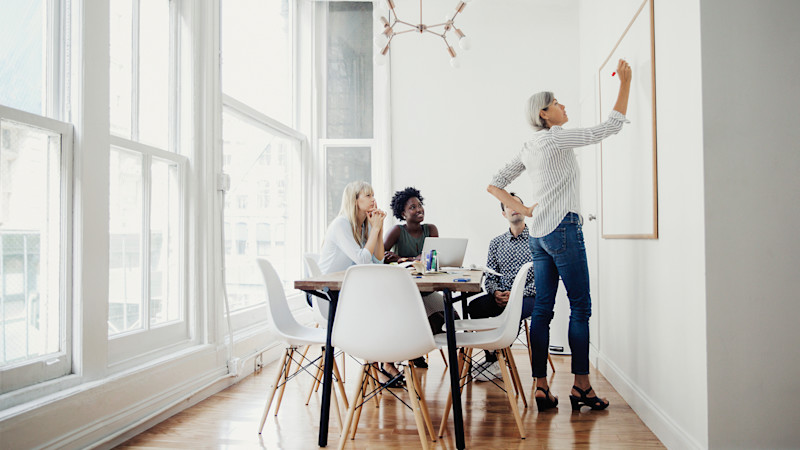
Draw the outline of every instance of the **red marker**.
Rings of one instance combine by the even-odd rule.
[[[615,76],[616,72],[612,72],[611,76],[613,76],[611,77]]]

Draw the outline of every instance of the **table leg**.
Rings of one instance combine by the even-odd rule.
[[[320,425],[318,443],[319,447],[327,447],[329,417],[330,413],[331,391],[333,382],[332,379],[332,373],[334,349],[331,343],[332,332],[338,300],[338,292],[332,291],[327,291],[330,301],[328,322],[324,361],[323,386],[322,401],[320,419]]]
[[[448,348],[448,355],[451,385],[452,402],[452,406],[456,444],[457,449],[465,449],[464,432],[460,391],[460,377],[458,365],[455,361],[458,361],[456,343],[452,295],[449,289],[443,289],[445,305],[444,311],[445,315],[446,333]]]

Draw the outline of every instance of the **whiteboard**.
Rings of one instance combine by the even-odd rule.
[[[628,107],[626,116],[630,121],[618,134],[605,139],[601,144],[601,236],[608,239],[654,239],[658,238],[657,201],[656,127],[655,94],[655,65],[653,7],[652,0],[645,0],[599,70],[599,80],[600,112],[603,119],[613,109],[619,89],[619,76],[612,76],[620,58],[626,59],[632,68],[632,80]]]

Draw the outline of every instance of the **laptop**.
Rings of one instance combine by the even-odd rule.
[[[439,267],[461,267],[464,259],[468,238],[459,238],[425,237],[422,253],[424,259],[425,254],[432,250],[436,250],[439,261]]]

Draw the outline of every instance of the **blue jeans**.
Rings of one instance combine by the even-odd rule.
[[[532,251],[536,290],[536,301],[534,305],[530,334],[533,358],[533,377],[539,378],[547,376],[547,360],[549,352],[549,326],[553,317],[556,294],[560,277],[566,289],[571,311],[568,332],[568,338],[572,356],[572,374],[589,374],[589,318],[591,314],[591,305],[588,268],[580,215],[569,212],[555,230],[546,236],[539,238],[531,237],[529,243]]]

